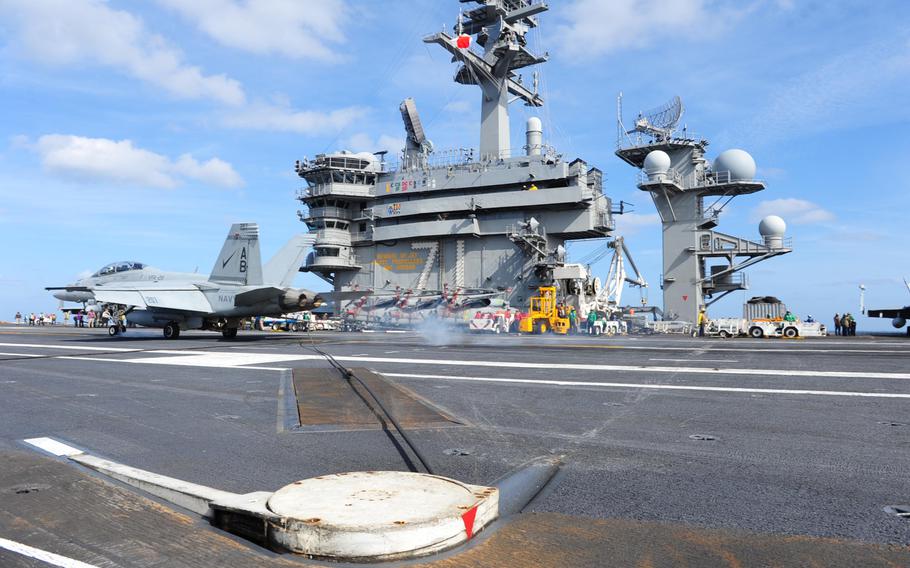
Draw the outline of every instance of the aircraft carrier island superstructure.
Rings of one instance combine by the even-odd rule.
[[[734,291],[748,289],[748,283],[742,270],[759,262],[791,252],[790,240],[785,237],[786,223],[779,217],[771,214],[760,221],[761,243],[715,230],[724,207],[737,196],[753,194],[765,189],[765,182],[755,179],[756,165],[752,157],[742,149],[729,149],[718,154],[712,164],[706,157],[707,139],[693,139],[688,133],[675,134],[683,110],[682,102],[677,96],[667,104],[650,112],[638,115],[632,128],[627,131],[622,122],[622,95],[618,100],[617,148],[615,155],[640,170],[638,189],[650,194],[661,220],[663,240],[663,271],[661,280],[664,319],[697,322],[699,312]]]
[[[553,270],[565,263],[565,240],[608,236],[612,228],[610,200],[603,194],[601,172],[579,159],[569,161],[544,143],[540,119],[527,119],[526,138],[520,150],[511,150],[508,105],[516,100],[537,108],[544,103],[535,89],[528,89],[516,71],[546,61],[526,49],[525,34],[537,24],[537,15],[547,9],[546,4],[524,0],[474,0],[480,5],[460,14],[452,35],[442,31],[423,40],[444,47],[460,65],[454,79],[459,83],[481,87],[481,136],[479,150],[436,151],[425,134],[413,100],[405,99],[400,109],[408,139],[397,163],[386,162],[384,154],[339,152],[297,162],[296,171],[309,184],[297,196],[308,208],[298,214],[317,238],[302,270],[313,272],[332,284],[336,291],[369,290],[409,290],[419,293],[495,293],[517,306],[524,306],[540,285],[553,283]]]

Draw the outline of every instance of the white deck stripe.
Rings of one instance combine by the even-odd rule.
[[[661,358],[649,358],[650,361],[676,362],[699,363],[717,362],[724,363],[737,363],[737,360],[721,359],[683,359]]]
[[[24,439],[23,441],[26,443],[59,457],[62,456],[70,457],[84,453],[83,451],[48,437]]]
[[[186,363],[174,362],[170,357],[168,361],[163,362],[155,359],[121,359],[103,358],[87,356],[61,356],[56,359],[98,362],[131,363],[153,363],[180,366],[201,366],[243,370],[252,369],[257,370],[280,371],[288,370],[290,367],[267,367],[251,365],[250,366],[234,365],[214,364],[208,363],[204,365],[197,363]]]
[[[46,551],[0,537],[0,547],[16,553],[25,556],[44,562],[51,565],[63,568],[97,568],[96,566]]]
[[[483,367],[541,369],[560,369],[606,371],[673,373],[720,374],[770,376],[779,378],[790,377],[872,378],[879,379],[893,379],[910,380],[910,373],[892,373],[853,371],[823,371],[776,369],[721,368],[711,367],[679,367],[636,365],[606,365],[559,363],[536,363],[526,362],[426,359],[375,357],[334,356],[338,361],[360,361],[364,362],[418,364]],[[318,359],[320,356],[302,356],[301,359]]]
[[[25,358],[32,357],[44,357],[44,355],[36,354],[13,353],[11,352],[0,352],[0,356],[10,356],[27,357]]]
[[[881,398],[901,398],[910,399],[910,394],[878,393],[843,391],[798,390],[700,386],[655,384],[570,381],[525,379],[499,378],[440,375],[408,374],[400,373],[380,373],[384,376],[406,378],[420,378],[444,380],[490,382],[501,383],[536,384],[560,386],[575,386],[669,390],[723,392],[763,394],[812,395]]]
[[[484,367],[530,369],[551,369],[556,368],[568,370],[642,372],[680,374],[769,376],[782,379],[796,377],[854,378],[897,380],[910,380],[910,373],[897,373],[854,371],[835,371],[780,369],[723,368],[715,367],[624,365],[611,365],[563,363],[559,364],[526,362],[404,358],[396,357],[370,357],[337,355],[336,359],[340,361],[372,363],[385,363],[446,366]],[[321,360],[319,355],[272,354],[235,352],[207,352],[191,351],[181,355],[169,357],[118,359],[105,359],[93,357],[62,356],[58,359],[65,359],[170,365],[228,368],[292,361]]]
[[[118,352],[135,352],[142,351],[141,349],[129,348],[101,347],[66,345],[33,344],[19,343],[0,343],[0,346],[5,347],[43,348],[49,349],[72,350],[95,351]]]

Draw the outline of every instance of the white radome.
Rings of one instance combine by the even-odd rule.
[[[746,181],[755,179],[756,169],[756,165],[754,160],[748,152],[740,149],[729,149],[718,155],[713,164],[713,169],[715,173],[729,172],[730,177],[730,181]]]
[[[759,224],[759,233],[765,237],[779,237],[784,235],[786,231],[786,223],[781,217],[774,215],[769,215],[762,219]]]
[[[542,132],[542,123],[539,117],[532,116],[527,119],[526,126],[526,131],[538,132]]]
[[[643,165],[643,171],[649,176],[664,174],[668,172],[671,166],[671,160],[669,156],[666,152],[659,150],[653,150],[646,155]]]

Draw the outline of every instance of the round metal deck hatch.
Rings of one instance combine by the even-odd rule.
[[[411,558],[447,549],[467,541],[478,531],[498,516],[498,492],[496,488],[470,485],[443,477],[409,472],[370,471],[327,475],[296,482],[277,491],[269,499],[267,505],[270,511],[281,517],[281,522],[272,522],[272,540],[290,551],[320,558],[370,561],[401,558]]]

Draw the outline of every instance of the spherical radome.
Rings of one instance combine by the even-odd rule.
[[[781,217],[774,215],[769,215],[762,219],[759,224],[759,233],[763,236],[783,236],[786,231],[786,223]]]
[[[713,169],[715,173],[729,172],[730,181],[745,181],[754,179],[756,172],[756,165],[754,160],[750,154],[743,150],[739,149],[729,149],[718,155],[713,164]],[[727,181],[722,178],[721,181]]]
[[[538,132],[542,131],[542,123],[540,118],[532,116],[527,119],[526,128],[527,131]]]
[[[669,156],[666,152],[659,150],[654,150],[646,155],[643,165],[644,172],[648,175],[664,174],[667,173],[671,165],[671,160]]]

